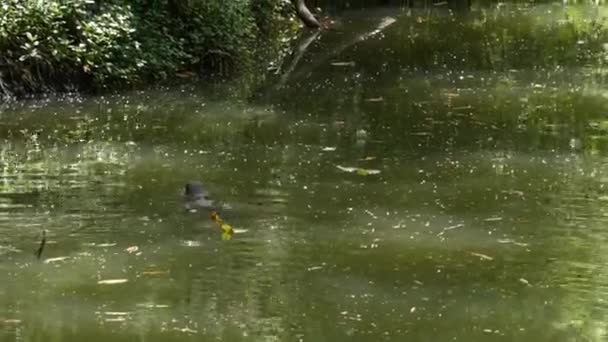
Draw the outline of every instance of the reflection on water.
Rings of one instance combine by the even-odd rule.
[[[399,50],[382,65],[368,55],[380,44],[401,44],[408,25],[416,34],[425,20],[402,17],[384,35],[356,44],[317,66],[306,66],[293,83],[271,93],[269,101],[258,104],[210,99],[196,90],[152,91],[118,97],[25,102],[3,109],[0,122],[0,325],[0,341],[150,341],[250,340],[268,341],[489,340],[600,341],[606,339],[606,257],[601,249],[608,237],[605,228],[608,201],[604,83],[595,73],[564,65],[556,72],[514,64],[515,70],[471,64],[465,73],[438,68],[394,70],[406,60],[422,62]],[[231,206],[221,215],[239,231],[231,241],[223,241],[207,212],[185,213],[178,196],[185,181],[202,179],[214,198]],[[425,32],[431,37],[449,26],[458,33],[469,27],[468,17],[448,22],[430,21]],[[44,229],[48,233],[41,261],[34,256]],[[506,25],[499,15],[485,17],[487,27]],[[339,41],[341,32],[329,32],[322,39]],[[521,14],[524,22],[543,8]],[[331,62],[355,61],[340,69]],[[423,41],[412,38],[412,47],[422,48]],[[465,53],[483,52],[471,45]]]

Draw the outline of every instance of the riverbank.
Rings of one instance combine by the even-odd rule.
[[[172,0],[116,2],[95,0],[43,1],[6,0],[0,8],[0,98],[7,98],[49,92],[81,91],[92,92],[131,88],[154,83],[175,83],[187,79],[228,75],[251,68],[277,55],[280,49],[282,37],[295,28],[289,3],[279,0],[254,1],[250,0],[220,1],[176,1]]]

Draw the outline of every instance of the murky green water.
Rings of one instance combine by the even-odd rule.
[[[608,101],[602,63],[590,42],[561,36],[547,48],[545,38],[559,31],[565,10],[555,5],[517,10],[488,11],[450,19],[438,11],[407,14],[382,11],[366,18],[345,19],[341,30],[321,35],[281,88],[267,90],[255,101],[214,98],[199,90],[154,91],[102,98],[24,102],[2,108],[0,123],[0,341],[530,341],[601,341],[607,339],[608,281],[603,243],[608,239],[608,138]],[[179,190],[190,179],[203,180],[215,197],[233,206],[224,216],[239,232],[226,242],[205,213],[186,213],[180,208]],[[351,44],[360,35],[390,14],[398,20],[381,33]],[[601,17],[603,8],[577,7],[569,16]],[[40,261],[35,256],[43,228],[48,239]],[[514,51],[505,47],[509,41],[519,44]],[[444,37],[450,31],[461,40]]]

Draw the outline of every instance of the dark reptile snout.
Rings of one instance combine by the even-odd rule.
[[[184,191],[184,205],[187,210],[195,209],[199,208],[208,209],[215,209],[215,202],[210,196],[207,190],[203,187],[202,183],[195,181],[191,181],[185,184]]]

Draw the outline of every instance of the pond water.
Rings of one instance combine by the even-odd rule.
[[[603,7],[546,5],[537,7],[499,7],[451,17],[441,10],[356,12],[341,18],[340,29],[317,36],[297,65],[250,100],[210,95],[209,91],[188,87],[101,97],[26,101],[2,107],[0,118],[0,341],[459,341],[603,341],[608,335],[608,255],[601,249],[608,236],[608,103],[601,45],[593,45],[605,32],[584,26],[603,15]],[[231,206],[221,214],[238,232],[227,241],[205,212],[186,213],[180,205],[179,192],[188,180],[202,180],[215,198]],[[47,240],[39,261],[35,256],[44,230]],[[379,23],[390,23],[370,35]]]

